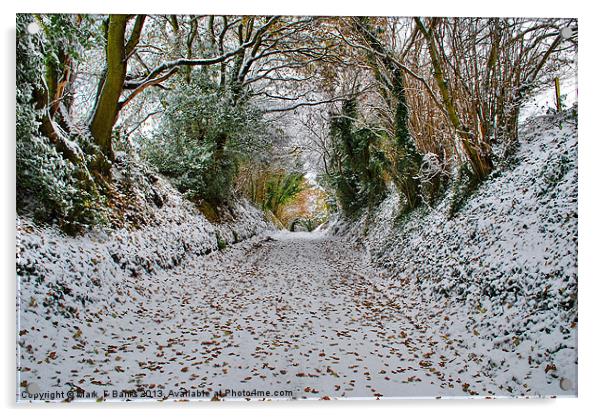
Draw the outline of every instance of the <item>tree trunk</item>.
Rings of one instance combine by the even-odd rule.
[[[90,126],[90,130],[95,142],[99,147],[104,157],[110,160],[115,159],[112,147],[112,130],[119,112],[119,101],[123,88],[127,67],[127,60],[125,44],[125,32],[128,19],[128,15],[111,15],[109,19],[106,52],[106,72],[99,94]],[[107,164],[98,167],[101,174],[108,174]]]

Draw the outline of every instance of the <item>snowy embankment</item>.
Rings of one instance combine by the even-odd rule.
[[[420,210],[403,219],[397,215],[399,204],[397,193],[393,193],[373,212],[352,223],[339,222],[332,226],[331,233],[343,236],[366,247],[373,264],[387,271],[388,277],[381,284],[392,299],[419,307],[415,314],[435,334],[445,334],[447,339],[460,340],[473,353],[482,370],[473,379],[490,378],[496,387],[496,395],[528,395],[577,394],[577,122],[554,114],[529,119],[522,127],[515,165],[496,173],[479,188],[456,215],[449,217],[449,195],[434,207]]]
[[[123,275],[134,276],[163,269],[169,269],[180,264],[185,258],[207,254],[222,247],[242,241],[272,228],[265,220],[262,213],[245,201],[239,201],[231,211],[232,219],[224,223],[211,223],[186,202],[175,200],[175,193],[160,211],[157,223],[132,230],[124,228],[114,231],[96,230],[77,237],[67,236],[56,228],[35,226],[29,219],[17,218],[17,272],[21,285],[26,285],[32,281],[44,282],[47,287],[50,280],[88,286],[99,280],[98,284],[119,279]],[[88,292],[82,288],[84,294]]]
[[[151,180],[133,179],[139,188],[137,195],[123,197],[132,200],[126,203],[129,210],[125,217],[143,223],[141,227],[124,227],[117,230],[110,230],[99,228],[77,237],[66,236],[55,227],[37,227],[29,219],[17,218],[17,272],[19,277],[26,281],[31,277],[43,277],[56,278],[69,282],[78,282],[92,275],[110,275],[152,273],[159,269],[168,269],[178,265],[187,257],[202,255],[249,238],[259,233],[274,229],[266,220],[263,213],[244,200],[238,200],[229,208],[221,210],[219,222],[209,222],[195,206],[172,187],[169,182],[155,175],[144,172],[138,167],[133,176],[147,175]],[[122,170],[116,177],[116,182],[125,181],[126,175]]]

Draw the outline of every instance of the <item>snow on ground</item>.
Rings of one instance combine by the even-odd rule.
[[[331,232],[365,246],[374,265],[385,269],[389,275],[383,284],[392,300],[413,304],[415,308],[408,313],[432,335],[447,335],[448,340],[457,340],[470,355],[463,360],[479,363],[480,370],[471,376],[467,392],[480,392],[478,379],[486,377],[494,381],[489,390],[497,395],[522,396],[577,395],[577,130],[575,122],[554,114],[530,119],[523,126],[515,165],[493,175],[454,217],[449,217],[449,196],[432,209],[419,210],[403,220],[397,217],[398,195],[393,192],[376,211],[353,223],[342,222],[333,226]]]
[[[23,304],[21,312],[21,381],[25,392],[50,392],[71,390],[75,393],[93,393],[106,400],[165,398],[212,399],[223,395],[225,399],[298,398],[332,399],[412,396],[419,397],[466,395],[466,386],[472,386],[480,366],[464,359],[468,353],[453,339],[427,332],[427,326],[408,313],[417,307],[411,300],[394,301],[387,298],[375,281],[378,273],[370,267],[361,249],[320,233],[278,232],[267,238],[257,237],[223,251],[217,251],[201,258],[190,258],[175,268],[152,275],[120,276],[120,282],[107,282],[89,292],[105,297],[80,307],[75,317],[58,316],[41,307],[45,295],[26,285],[28,296],[39,301]],[[25,393],[21,400],[31,400]]]

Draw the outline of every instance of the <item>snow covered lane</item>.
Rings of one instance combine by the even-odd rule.
[[[121,298],[109,307],[88,306],[78,320],[55,318],[42,320],[25,307],[21,315],[21,348],[20,400],[32,400],[24,393],[69,390],[84,397],[91,393],[104,400],[163,398],[212,399],[218,394],[223,399],[297,398],[424,397],[477,394],[488,395],[487,384],[478,374],[478,367],[471,371],[458,342],[432,331],[412,313],[417,307],[386,296],[384,280],[367,265],[364,252],[338,239],[320,234],[278,232],[267,238],[257,238],[210,255],[195,258],[170,271],[151,276],[127,277],[118,290]]]

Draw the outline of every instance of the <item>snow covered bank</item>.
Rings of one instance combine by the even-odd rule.
[[[555,114],[530,119],[523,125],[515,165],[496,173],[480,187],[457,215],[449,217],[449,196],[431,209],[418,210],[402,220],[397,216],[399,203],[396,193],[392,193],[377,210],[352,223],[340,222],[332,226],[332,233],[345,236],[355,242],[364,244],[374,264],[388,271],[388,279],[381,283],[391,298],[417,301],[421,310],[432,314],[422,314],[422,319],[433,333],[447,334],[462,341],[471,348],[483,367],[479,377],[485,374],[495,382],[497,395],[533,395],[576,394],[577,386],[577,132],[576,121]]]
[[[262,213],[245,201],[241,201],[232,209],[232,221],[219,224],[211,223],[191,207],[177,207],[184,202],[180,201],[161,209],[161,216],[157,223],[133,230],[121,229],[114,231],[96,230],[83,236],[73,237],[67,236],[55,228],[36,226],[27,219],[18,219],[17,230],[17,271],[20,281],[58,279],[68,282],[81,282],[89,279],[94,275],[118,276],[122,274],[134,275],[144,273],[152,273],[159,269],[168,269],[178,265],[187,257],[203,255],[227,245],[239,242],[271,228],[265,220]]]
[[[216,219],[209,221],[192,202],[188,200],[165,179],[155,174],[139,162],[129,160],[122,155],[118,155],[113,174],[117,194],[115,206],[124,214],[112,223],[123,226],[116,229],[97,228],[79,237],[67,237],[55,227],[39,227],[26,218],[17,218],[17,274],[27,279],[37,267],[36,275],[47,275],[66,274],[62,278],[66,280],[98,271],[111,271],[116,268],[132,274],[170,268],[177,265],[187,256],[197,256],[246,239],[273,227],[265,218],[263,213],[245,200],[237,200],[228,207],[214,210]]]

